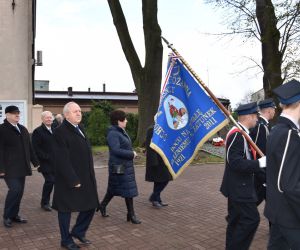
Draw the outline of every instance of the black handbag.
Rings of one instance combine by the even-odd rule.
[[[119,164],[117,165],[112,165],[112,174],[116,174],[120,175],[124,174],[125,170],[125,166],[123,164]]]

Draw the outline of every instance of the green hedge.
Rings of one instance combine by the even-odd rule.
[[[106,145],[106,140],[107,130],[110,125],[110,121],[109,114],[114,108],[109,101],[102,101],[98,102],[94,102],[91,111],[83,113],[82,123],[86,129],[87,135],[90,141],[93,146],[97,146]],[[136,140],[138,127],[138,115],[131,113],[127,113],[127,118],[128,122],[127,125],[126,130],[130,137],[133,143]]]
[[[127,120],[128,122],[126,126],[126,130],[132,141],[134,143],[137,137],[138,123],[138,114],[128,113],[127,114]]]
[[[108,118],[103,111],[99,108],[94,108],[90,113],[88,118],[87,125],[87,134],[90,141],[92,145],[102,145],[106,144],[106,139],[107,127],[109,126],[109,122]]]

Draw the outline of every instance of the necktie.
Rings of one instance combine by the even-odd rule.
[[[85,137],[81,130],[80,129],[78,125],[76,126],[75,127],[78,132],[79,133],[81,134],[79,135],[83,135],[81,136]]]
[[[52,131],[50,127],[49,129],[48,129],[51,134],[52,134]]]
[[[20,134],[21,132],[18,126],[16,124],[15,127]]]

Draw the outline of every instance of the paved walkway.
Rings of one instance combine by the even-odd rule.
[[[223,172],[223,165],[205,165],[191,166],[175,181],[168,186],[161,198],[170,205],[161,209],[154,209],[147,200],[153,184],[144,182],[144,167],[136,168],[136,175],[140,194],[135,200],[136,213],[142,221],[142,225],[134,225],[126,222],[126,210],[124,200],[118,197],[114,198],[108,206],[109,218],[102,218],[97,212],[86,237],[94,243],[90,246],[82,249],[106,249],[110,250],[117,249],[141,249],[145,250],[152,249],[224,249],[226,224],[224,218],[226,214],[226,199],[218,192]],[[13,228],[7,229],[0,224],[0,250],[26,249],[30,250],[41,249],[60,249],[60,243],[56,212],[45,212],[39,208],[42,183],[42,176],[35,171],[33,176],[27,178],[25,193],[21,208],[21,215],[29,220],[28,224],[19,225],[15,224]],[[252,245],[251,250],[266,249],[268,230],[266,219],[261,215],[261,222]],[[107,169],[96,169],[100,198],[104,195],[107,183]],[[4,199],[7,189],[3,180],[0,180],[0,212],[2,215]]]

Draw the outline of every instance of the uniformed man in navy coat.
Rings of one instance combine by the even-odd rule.
[[[273,119],[275,114],[275,110],[276,106],[272,98],[271,98],[260,101],[258,104],[259,110],[259,116],[258,121],[255,127],[250,130],[250,136],[254,142],[265,155],[266,153],[266,144],[270,129],[270,125],[269,121]],[[261,204],[261,202],[265,199],[266,195],[266,173],[264,168],[257,174],[255,174],[255,186],[258,198],[257,205]]]
[[[20,205],[24,190],[26,176],[32,175],[30,161],[36,168],[39,164],[30,141],[30,137],[28,131],[23,125],[19,124],[20,114],[18,107],[13,105],[6,107],[5,112],[6,118],[3,124],[0,125],[0,176],[3,177],[8,188],[8,192],[6,198],[4,207],[3,222],[5,227],[12,227],[12,223],[25,223],[28,221],[19,215]]]
[[[282,112],[278,119],[277,123],[272,129],[268,138],[266,150],[267,154],[267,191],[265,211],[265,215],[272,224],[268,246],[268,250],[285,250],[289,249],[296,250],[300,249],[300,134],[299,130],[300,110],[300,81],[292,80],[273,90],[279,100]]]
[[[257,200],[254,184],[254,174],[257,173],[266,166],[266,160],[264,156],[258,160],[255,159],[255,153],[245,138],[237,127],[233,127],[227,135],[226,142],[226,161],[224,174],[221,189],[222,194],[228,198],[228,213],[227,220],[228,224],[226,234],[226,250],[244,250],[249,249],[250,245],[260,221],[259,215],[256,204]],[[236,111],[238,115],[238,120],[239,124],[244,131],[249,134],[249,129],[255,127],[257,120],[257,105],[255,102],[243,105],[240,105]]]

